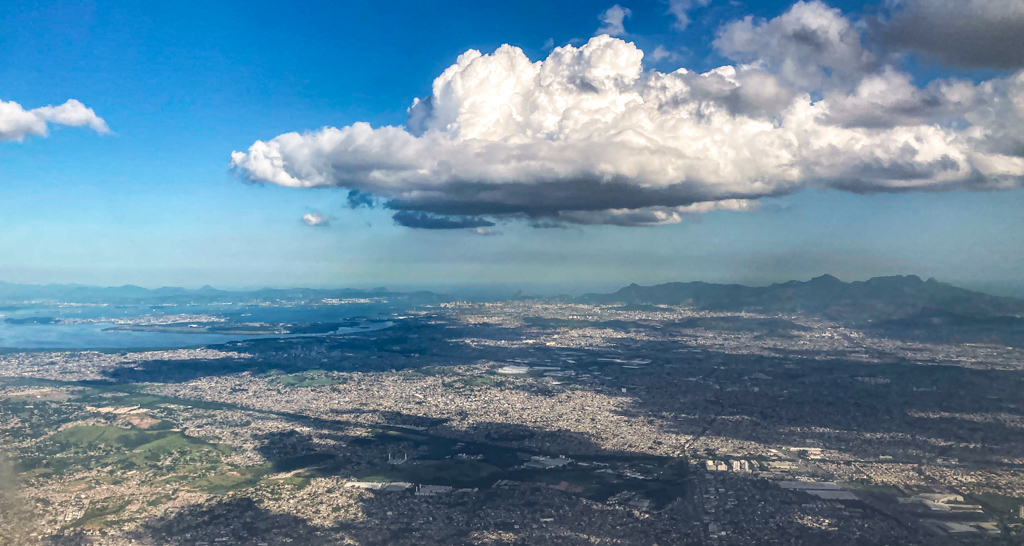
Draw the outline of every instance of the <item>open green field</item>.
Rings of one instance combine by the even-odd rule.
[[[283,375],[276,378],[277,382],[283,385],[293,387],[304,387],[327,386],[341,383],[341,381],[326,377],[325,373],[321,370],[310,370],[312,371],[288,375]]]
[[[145,430],[112,426],[77,426],[56,433],[50,437],[50,441],[59,445],[85,447],[105,446],[133,451],[138,453],[163,455],[176,452],[181,453],[202,452],[209,451],[227,455],[231,449],[224,445],[214,444],[195,438],[184,435],[182,432],[173,430]]]
[[[187,436],[178,430],[148,430],[110,426],[90,425],[72,427],[55,433],[41,442],[32,456],[20,458],[16,464],[17,471],[25,477],[39,477],[49,475],[62,475],[69,472],[113,467],[121,471],[149,469],[164,477],[178,475],[193,476],[206,474],[220,466],[222,458],[231,452],[231,447]],[[95,480],[103,481],[101,476]]]
[[[1009,497],[992,493],[981,493],[983,494],[973,495],[971,498],[975,499],[983,506],[999,517],[1014,520],[1020,520],[1019,515],[1019,508],[1024,505],[1024,499]]]
[[[92,504],[88,508],[79,519],[65,526],[67,528],[88,527],[103,527],[107,516],[117,515],[132,502],[131,498],[116,496],[106,498]]]
[[[185,486],[189,489],[210,493],[222,493],[251,487],[260,481],[264,476],[273,471],[269,464],[260,466],[238,469],[221,469],[217,472],[210,475],[188,481]]]

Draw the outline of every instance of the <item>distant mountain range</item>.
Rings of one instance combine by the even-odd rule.
[[[1024,317],[1024,300],[989,295],[957,287],[931,279],[925,281],[916,276],[878,277],[858,282],[844,282],[831,275],[824,275],[805,282],[793,281],[761,287],[700,282],[680,282],[649,286],[630,285],[610,294],[585,294],[574,301],[601,304],[620,304],[632,309],[648,309],[658,305],[683,305],[711,311],[751,311],[769,314],[805,314],[856,324],[889,322],[908,328],[920,329],[929,324],[957,325],[968,319],[1007,317]],[[96,287],[73,284],[59,285],[26,285],[0,282],[0,307],[35,302],[126,305],[194,304],[275,302],[282,303],[314,303],[327,299],[385,299],[389,302],[416,305],[451,301],[456,298],[427,291],[411,292],[395,292],[383,287],[370,290],[348,289],[263,289],[248,291],[227,291],[205,286],[199,289],[172,287],[149,289],[131,285],[116,287]]]
[[[993,296],[957,287],[932,279],[925,281],[914,275],[879,277],[859,282],[844,282],[831,275],[824,275],[805,282],[794,281],[762,287],[752,287],[735,284],[714,284],[702,282],[671,283],[645,287],[634,284],[623,288],[612,294],[587,294],[577,299],[582,302],[604,304],[623,304],[631,306],[656,305],[684,305],[711,311],[751,311],[769,314],[807,314],[849,323],[864,323],[884,321],[903,321],[903,326],[917,328],[940,320],[944,324],[1000,317],[1011,318],[1024,316],[1024,300]]]
[[[426,291],[410,292],[395,292],[382,287],[370,290],[346,289],[313,289],[303,288],[281,289],[264,289],[249,291],[226,291],[207,286],[195,290],[176,287],[166,287],[151,289],[130,285],[115,287],[96,287],[73,284],[29,285],[0,282],[0,305],[15,305],[28,302],[53,302],[87,304],[134,305],[270,302],[311,303],[328,299],[384,298],[393,303],[401,302],[414,305],[451,301],[450,297]]]
[[[654,311],[665,305],[683,305],[705,310],[729,312],[749,311],[773,315],[811,315],[852,325],[879,335],[928,342],[955,343],[985,343],[1024,346],[1024,300],[990,295],[957,287],[931,279],[925,281],[916,276],[879,277],[860,282],[843,282],[829,274],[805,282],[794,281],[762,287],[700,282],[680,282],[649,286],[630,285],[610,294],[588,294],[575,298],[564,296],[547,299],[555,301],[618,305],[625,310]],[[368,299],[386,303],[394,309],[452,301],[456,298],[427,291],[397,292],[382,287],[370,290],[348,289],[264,289],[248,291],[225,291],[206,286],[199,289],[172,287],[149,289],[136,286],[96,287],[77,285],[25,285],[0,282],[0,311],[31,308],[38,304],[105,304],[115,306],[141,306],[235,304],[316,305],[326,299],[351,300]],[[796,328],[791,322],[775,323],[776,319],[731,321],[727,318],[694,319],[689,327],[713,327],[717,329],[761,331]],[[6,320],[40,323],[47,316]],[[538,299],[517,294],[510,299]]]

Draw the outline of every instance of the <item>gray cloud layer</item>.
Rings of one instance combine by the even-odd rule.
[[[431,213],[402,210],[394,213],[392,218],[396,224],[411,228],[441,230],[474,228],[478,229],[493,227],[495,223],[478,217],[437,215]]]
[[[582,46],[556,47],[544,61],[532,61],[518,48],[505,45],[488,55],[470,49],[434,81],[432,95],[411,105],[407,127],[373,127],[365,123],[304,133],[287,133],[232,154],[231,166],[250,181],[293,187],[344,187],[357,196],[371,195],[395,212],[395,222],[411,227],[442,229],[486,227],[494,224],[486,218],[525,218],[535,225],[570,223],[650,226],[681,221],[686,215],[720,209],[745,210],[756,208],[756,199],[817,187],[859,192],[1008,188],[1024,186],[1024,71],[980,83],[948,78],[918,88],[910,76],[876,58],[861,42],[860,33],[842,13],[819,2],[801,2],[773,20],[741,19],[721,28],[714,45],[736,63],[704,72],[643,70],[643,53],[631,43],[602,34]]]
[[[949,65],[967,68],[990,68],[1011,69],[1024,68],[1024,0],[899,0],[896,4],[891,20],[884,30],[887,40],[898,46],[932,55]]]

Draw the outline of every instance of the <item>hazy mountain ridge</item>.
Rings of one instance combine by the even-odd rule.
[[[369,290],[352,289],[266,288],[247,291],[235,291],[221,290],[208,286],[193,290],[179,287],[165,287],[149,289],[133,285],[126,285],[118,287],[99,287],[69,284],[31,285],[0,282],[0,302],[7,305],[37,301],[44,301],[85,304],[144,304],[201,303],[280,302],[313,302],[326,299],[383,298],[393,301],[403,301],[420,304],[444,302],[453,299],[447,296],[428,291],[406,292],[395,292],[383,287]]]
[[[802,313],[845,322],[857,323],[906,319],[938,312],[970,319],[1019,316],[1024,313],[1024,300],[994,296],[961,288],[932,279],[925,281],[914,275],[904,276],[876,277],[866,281],[844,282],[830,275],[824,275],[804,282],[794,281],[762,287],[752,287],[736,284],[714,284],[702,282],[672,283],[645,287],[634,284],[623,288],[612,294],[586,294],[578,299],[588,303],[641,305],[686,305],[713,311],[753,311],[771,314],[791,314]]]

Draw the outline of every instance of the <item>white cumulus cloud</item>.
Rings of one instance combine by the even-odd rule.
[[[758,198],[792,193],[808,187],[835,188],[856,192],[1007,188],[1024,186],[1024,72],[979,83],[948,78],[920,89],[898,69],[877,65],[844,15],[817,2],[800,3],[773,20],[742,19],[723,28],[715,44],[738,63],[700,73],[682,69],[666,73],[642,68],[643,52],[631,43],[603,34],[581,46],[556,47],[545,60],[532,61],[518,48],[506,45],[487,55],[470,49],[434,81],[431,95],[412,104],[407,125],[375,128],[366,123],[302,133],[286,133],[232,153],[231,166],[249,181],[301,188],[342,186],[395,211],[396,224],[427,229],[473,229],[490,226],[499,218],[524,218],[536,225],[564,223],[648,226],[678,222],[688,215],[713,210],[752,210]]]
[[[724,26],[718,33],[714,45],[722,54],[736,61],[747,63],[759,63],[786,81],[805,89],[815,88],[835,77],[841,82],[858,78],[873,61],[872,57],[862,46],[860,36],[838,9],[832,8],[818,1],[796,3],[785,13],[771,20],[758,20],[751,16]]]
[[[27,136],[48,136],[48,124],[55,124],[73,126],[87,126],[101,134],[110,132],[104,120],[96,115],[94,111],[73,98],[58,106],[46,106],[26,111],[19,103],[13,101],[7,102],[0,100],[0,140],[7,141],[21,141]]]

